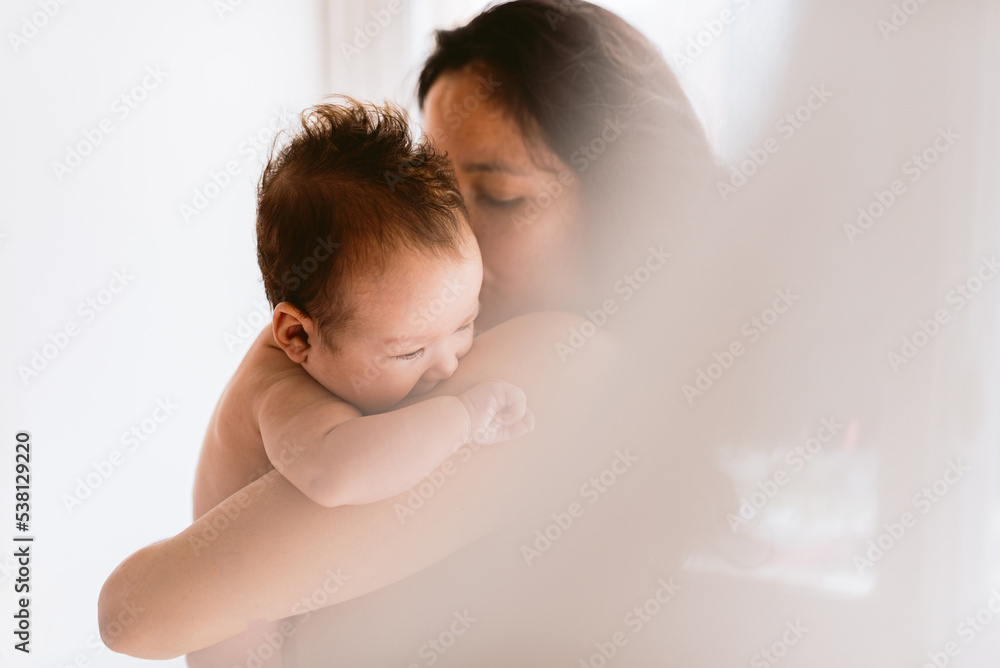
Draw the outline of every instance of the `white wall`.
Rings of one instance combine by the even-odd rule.
[[[194,466],[206,423],[220,391],[246,346],[230,347],[225,340],[263,297],[254,251],[254,187],[263,154],[285,110],[296,112],[323,94],[320,10],[316,2],[272,3],[247,0],[234,6],[206,1],[143,3],[109,0],[67,3],[16,52],[7,36],[40,11],[37,1],[6,2],[0,12],[5,44],[0,49],[4,102],[0,111],[3,139],[0,269],[4,318],[0,429],[5,441],[0,460],[0,507],[6,519],[12,511],[13,436],[20,429],[33,435],[33,646],[31,660],[13,654],[7,630],[0,646],[0,665],[70,666],[78,654],[95,666],[134,666],[141,662],[95,648],[97,595],[105,577],[128,553],[182,529],[189,521]],[[38,375],[23,381],[17,370],[73,322],[80,330]],[[106,118],[112,128],[74,170],[59,179],[52,167]],[[122,451],[122,461],[81,504],[68,510],[64,500],[116,450]],[[131,452],[121,434],[152,416],[160,399],[180,406]],[[212,191],[211,178],[229,163],[239,172],[186,222],[180,206],[193,204],[195,190]],[[102,311],[89,316],[78,304],[102,294],[117,270],[134,276]],[[9,621],[13,594],[9,571],[0,571],[0,609]],[[151,90],[136,93],[145,99],[129,110],[120,99],[145,79]],[[4,522],[1,567],[11,568],[10,522]],[[162,72],[160,82],[146,75],[147,67]]]

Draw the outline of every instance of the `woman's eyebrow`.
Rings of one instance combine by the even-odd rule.
[[[499,161],[489,161],[487,162],[465,163],[461,165],[461,170],[467,173],[499,173],[522,177],[532,177],[531,172],[515,168]],[[543,172],[557,175],[564,170],[557,167],[541,165],[534,165]]]
[[[461,166],[462,170],[466,172],[477,173],[504,173],[519,176],[528,176],[527,172],[513,168],[505,163],[496,161],[483,162],[466,163]]]

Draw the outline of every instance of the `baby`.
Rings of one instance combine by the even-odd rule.
[[[210,422],[200,456],[194,492],[194,517],[199,517],[273,466],[306,496],[324,506],[368,503],[394,496],[414,486],[466,442],[493,443],[516,437],[533,429],[534,419],[519,388],[499,381],[486,381],[456,396],[438,396],[384,413],[404,398],[422,395],[455,372],[459,360],[471,349],[482,276],[481,256],[448,162],[424,140],[414,143],[402,111],[345,100],[342,104],[317,106],[303,114],[301,127],[266,165],[259,185],[257,215],[258,260],[273,313],[271,327],[260,333],[222,394]]]

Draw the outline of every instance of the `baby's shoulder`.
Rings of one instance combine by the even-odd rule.
[[[241,385],[248,395],[257,396],[267,392],[276,385],[289,383],[296,384],[306,382],[312,379],[301,365],[294,362],[275,344],[270,336],[260,336],[252,345],[234,376],[233,380]]]
[[[230,379],[220,399],[219,409],[229,413],[241,413],[243,409],[256,405],[262,395],[283,378],[294,377],[304,372],[299,365],[292,362],[282,350],[273,344],[273,339],[266,330],[254,341]]]

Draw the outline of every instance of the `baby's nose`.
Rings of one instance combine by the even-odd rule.
[[[452,376],[457,369],[458,363],[458,358],[454,353],[441,355],[434,365],[428,371],[425,375],[425,380],[438,381],[443,380]]]

